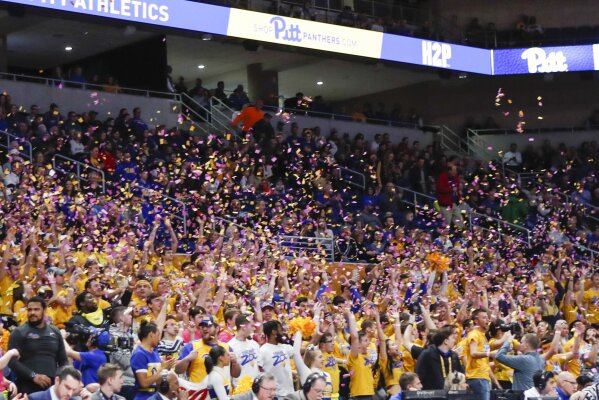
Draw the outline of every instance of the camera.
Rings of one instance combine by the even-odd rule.
[[[508,332],[508,331],[514,334],[520,333],[521,329],[519,324],[514,322],[514,323],[507,324],[503,324],[499,326],[499,329],[503,332]]]
[[[96,336],[96,341],[95,345],[101,350],[107,352],[115,352],[119,350],[132,350],[134,346],[134,339],[129,337],[114,336],[107,330],[79,324],[65,323],[65,330],[69,333],[71,338],[76,341],[86,342],[92,336]]]

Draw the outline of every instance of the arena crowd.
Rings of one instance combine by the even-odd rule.
[[[484,399],[501,396],[550,397],[592,400],[599,398],[598,364],[599,278],[592,252],[599,236],[585,203],[557,204],[554,191],[541,186],[518,187],[497,164],[446,157],[435,144],[420,149],[420,143],[394,142],[383,133],[372,142],[331,132],[327,137],[316,127],[291,126],[286,136],[255,103],[251,127],[243,116],[241,135],[203,136],[186,124],[173,128],[147,125],[139,108],[121,110],[117,118],[100,121],[94,112],[62,114],[56,103],[43,113],[37,104],[24,111],[5,98],[5,128],[17,138],[3,156],[1,222],[2,255],[0,273],[3,384],[7,398],[64,399],[75,397],[101,399],[226,399],[293,400],[401,398],[416,390],[450,390]],[[568,160],[553,173],[559,183],[582,173],[590,196],[595,188],[596,144],[587,144],[582,156]],[[528,226],[533,236],[530,244],[511,234],[469,224],[466,217],[472,211]],[[319,246],[301,252],[280,245],[277,236],[333,239],[335,260],[360,263],[334,263]],[[79,178],[65,166],[55,168],[51,162],[57,154],[94,167]],[[404,198],[401,186],[434,196],[436,201],[414,209]],[[350,186],[340,175],[340,165],[365,172],[365,190]],[[185,227],[175,209],[179,203],[186,205]],[[34,147],[32,161],[23,156],[27,141]]]

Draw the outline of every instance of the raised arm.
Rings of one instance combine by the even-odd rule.
[[[166,227],[169,233],[171,241],[171,251],[176,254],[178,247],[178,239],[176,234],[172,226],[171,222],[167,217],[164,221]]]
[[[359,354],[359,342],[358,329],[356,321],[354,316],[350,309],[343,312],[347,319],[350,330],[350,352],[353,357],[357,357]]]

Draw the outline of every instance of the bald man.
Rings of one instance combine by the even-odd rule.
[[[568,372],[560,372],[557,377],[557,386],[556,390],[558,394],[560,400],[569,400],[572,395],[577,391],[577,386],[576,377],[572,373]]]

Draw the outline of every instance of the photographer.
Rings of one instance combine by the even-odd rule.
[[[518,391],[525,391],[534,387],[533,377],[536,372],[544,370],[545,362],[545,358],[536,351],[540,345],[539,338],[534,334],[529,333],[523,336],[519,349],[522,354],[518,355],[507,355],[511,348],[513,340],[513,336],[511,331],[506,331],[503,336],[504,341],[496,356],[496,360],[509,367],[514,369],[514,373],[513,390]]]
[[[135,393],[135,376],[131,367],[131,356],[135,341],[131,328],[132,324],[132,314],[131,309],[123,306],[113,308],[111,315],[112,324],[109,329],[110,336],[117,342],[116,349],[109,354],[110,362],[119,366],[123,371],[123,384],[119,394],[129,400],[133,400]]]
[[[92,294],[84,291],[77,296],[75,300],[79,313],[74,315],[65,325],[68,331],[76,330],[78,326],[91,327],[99,329],[102,329],[106,327],[108,322],[104,317],[103,310],[98,305],[96,300]],[[87,351],[86,343],[87,339],[86,335],[81,335],[75,347],[77,351]]]
[[[98,368],[107,362],[107,358],[105,352],[100,348],[104,348],[110,343],[109,335],[107,331],[100,332],[96,332],[90,335],[87,340],[86,346],[90,351],[82,352],[74,351],[66,340],[69,333],[63,330],[61,331],[64,341],[65,349],[68,357],[74,361],[74,367],[81,371],[82,375],[82,381],[85,386],[94,383],[98,383],[98,376],[97,374]]]

